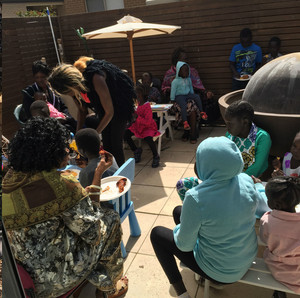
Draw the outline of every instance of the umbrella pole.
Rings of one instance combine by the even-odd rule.
[[[132,72],[132,76],[134,84],[135,86],[136,84],[135,68],[134,62],[133,49],[133,47],[132,36],[128,36],[129,43],[130,49],[131,60]]]

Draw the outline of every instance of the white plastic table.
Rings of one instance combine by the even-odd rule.
[[[167,128],[169,128],[169,132],[172,142],[173,140],[173,134],[171,125],[170,120],[168,114],[168,110],[174,105],[172,104],[154,104],[156,105],[151,105],[152,112],[156,112],[159,119],[159,125],[158,129],[161,134],[162,135],[158,136],[158,153],[160,156],[162,138]],[[163,118],[165,118],[166,121],[163,125]]]

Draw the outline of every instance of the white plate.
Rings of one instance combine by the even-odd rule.
[[[297,204],[295,208],[297,213],[300,213],[300,204],[298,204],[298,206]]]
[[[131,181],[127,178],[123,176],[108,176],[110,177],[103,178],[101,181],[101,186],[102,190],[101,193],[108,185],[110,188],[110,189],[100,194],[100,201],[109,201],[118,198],[123,195],[130,189],[131,185]],[[124,188],[124,191],[120,193],[119,190],[119,189],[116,184],[121,178],[125,178],[127,179],[126,184]]]
[[[234,77],[235,80],[240,81],[249,81],[251,79],[252,75],[247,75],[249,76],[248,79],[244,79],[236,78]]]

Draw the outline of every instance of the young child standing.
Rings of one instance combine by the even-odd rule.
[[[269,207],[273,210],[264,214],[260,221],[260,239],[268,245],[264,253],[264,259],[274,278],[285,285],[296,293],[300,294],[300,213],[296,213],[295,208],[300,202],[300,178],[296,177],[290,177],[289,176],[272,178],[266,185],[266,192]],[[272,298],[282,298],[286,297],[285,293],[275,291]]]
[[[229,59],[230,63],[230,68],[233,76],[232,81],[232,87],[233,91],[245,88],[249,80],[240,81],[235,79],[239,79],[243,75],[247,74],[248,75],[253,75],[257,69],[259,69],[262,63],[262,52],[259,46],[252,42],[252,32],[249,28],[245,28],[240,31],[240,43],[233,46]]]
[[[292,144],[290,151],[291,152],[286,152],[283,159],[282,165],[279,159],[275,159],[272,163],[274,168],[274,172],[272,173],[272,177],[281,176],[285,176],[283,175],[298,177],[300,176],[300,132],[298,132],[295,137]],[[282,170],[281,171],[281,166],[282,166]]]
[[[201,113],[201,117],[206,120],[207,116],[203,109],[201,100],[198,94],[195,95],[190,76],[190,69],[188,64],[182,61],[178,61],[176,67],[176,78],[172,81],[171,88],[171,93],[170,97],[171,101],[175,101],[180,106],[181,112],[181,116],[183,121],[184,129],[186,130],[190,130],[190,126],[187,120],[187,100],[192,99],[194,100]]]
[[[283,55],[280,53],[279,52],[281,44],[281,39],[275,36],[269,40],[269,53],[263,57],[263,64],[265,64]]]
[[[157,125],[153,119],[151,107],[149,102],[147,101],[148,93],[146,86],[142,85],[136,86],[136,93],[138,102],[138,106],[136,111],[134,115],[135,120],[129,128],[125,132],[124,138],[134,153],[135,162],[137,163],[140,162],[142,153],[142,148],[137,148],[135,144],[132,139],[133,134],[138,138],[141,138],[145,140],[149,146],[153,154],[153,158],[152,167],[155,168],[159,166],[160,158],[158,154],[155,142],[153,141],[153,137],[161,135],[157,129]]]

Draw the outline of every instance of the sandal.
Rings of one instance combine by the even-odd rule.
[[[128,279],[127,277],[123,277],[119,280],[118,280],[114,291],[107,293],[107,298],[116,298],[121,296],[125,294],[128,290]]]

